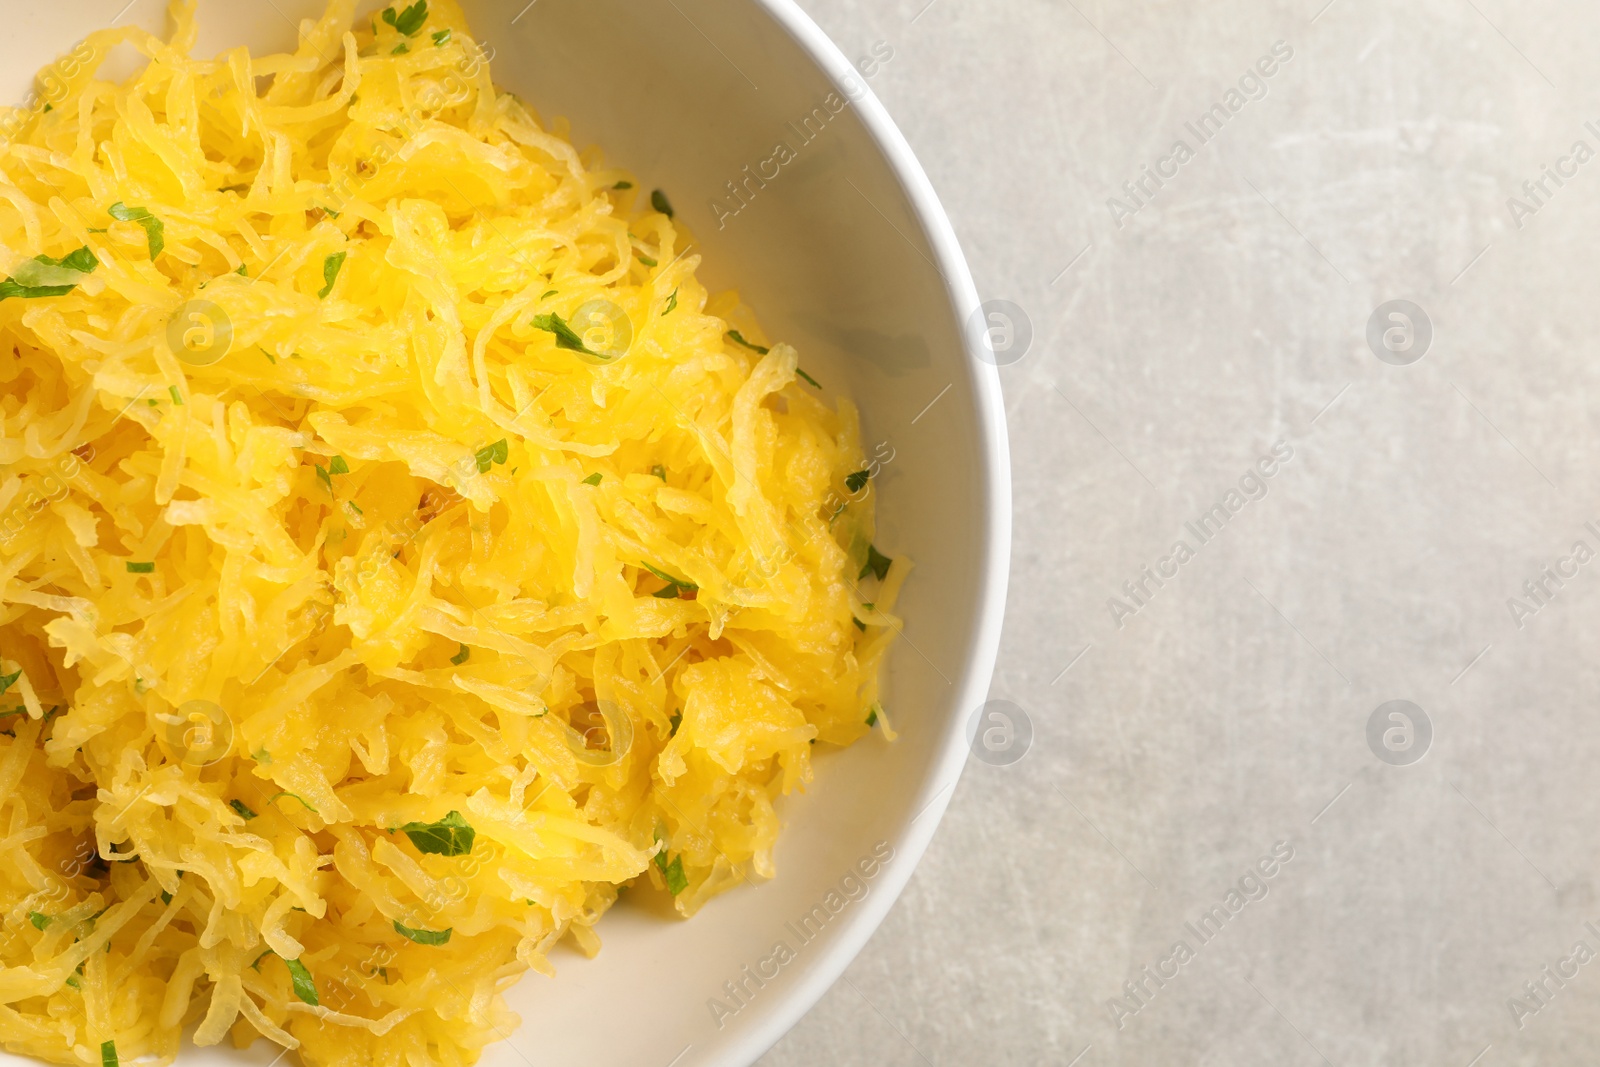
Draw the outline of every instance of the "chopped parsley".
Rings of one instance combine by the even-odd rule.
[[[253,820],[258,814],[253,811],[241,801],[237,799],[229,800],[229,806],[239,815],[247,821]]]
[[[331,458],[328,468],[330,475],[338,475],[347,474],[351,471],[346,460],[340,455],[336,455]]]
[[[803,379],[812,386],[820,390],[822,388],[816,380],[802,369],[797,366],[796,371],[797,375]]]
[[[314,813],[320,814],[317,809],[298,795],[294,793],[286,791],[281,791],[268,798],[268,804],[286,796],[295,800],[308,810]]]
[[[250,964],[251,968],[259,972],[261,963],[267,956],[274,955],[274,951],[269,948],[258,955],[254,961]]]
[[[0,694],[4,694],[21,676],[22,672],[20,668],[18,670],[8,675],[0,675]]]
[[[865,487],[871,477],[871,472],[867,470],[860,470],[846,476],[845,483],[850,492],[855,493]]]
[[[169,386],[169,393],[175,406],[184,406],[184,402],[176,386]]]
[[[414,36],[425,24],[428,14],[427,0],[418,0],[418,2],[397,12],[393,7],[386,8],[381,15],[383,21],[406,36]]]
[[[864,632],[867,628],[865,623],[858,619],[852,616],[852,621],[853,623],[859,631]]]
[[[40,254],[23,263],[18,269],[17,274],[0,282],[0,300],[14,297],[32,299],[64,295],[74,290],[81,279],[73,276],[92,273],[100,263],[88,247],[85,246],[59,259]]]
[[[675,736],[682,721],[682,714],[681,709],[673,713],[669,720],[670,731],[669,736]]]
[[[429,946],[440,946],[448,943],[454,928],[447,928],[441,931],[434,931],[410,928],[395,919],[393,925],[396,931],[416,943]]]
[[[537,329],[551,333],[555,336],[557,348],[584,353],[602,359],[607,358],[589,349],[581,338],[558,313],[550,313],[535,316],[531,324]]]
[[[667,479],[666,471],[662,465],[659,464],[652,466],[650,473],[665,482]]]
[[[30,921],[36,929],[42,931],[46,929],[53,920],[53,917],[34,911],[30,911],[29,916]]]
[[[654,856],[654,861],[664,880],[667,889],[673,896],[677,896],[687,888],[688,882],[683,870],[681,854],[668,861],[666,849],[662,849]]]
[[[401,42],[394,47],[391,52],[392,55],[397,55],[409,53],[409,46],[406,42]]]
[[[475,830],[458,811],[453,810],[434,823],[410,822],[400,827],[420,853],[448,856],[464,855],[471,852],[475,839]]]
[[[646,563],[641,563],[642,566],[661,581],[668,583],[666,587],[652,595],[656,598],[662,599],[679,598],[693,600],[694,596],[683,596],[686,592],[691,594],[697,592],[699,587],[693,583],[677,578]]]
[[[312,977],[309,971],[299,959],[289,960],[285,958],[284,962],[291,975],[293,991],[302,1002],[312,1006],[319,1006],[318,994]]]
[[[622,180],[615,183],[612,187],[615,190],[628,190],[633,188],[633,183],[626,180]]]
[[[251,754],[251,758],[256,762],[263,765],[269,765],[273,762],[270,752],[263,747],[261,747]]]
[[[152,574],[156,568],[154,562],[126,562],[126,569],[128,573],[135,574]]]
[[[869,710],[865,723],[869,728],[874,727],[877,723],[879,715],[880,705],[875,702]]]
[[[874,574],[880,581],[884,579],[892,562],[892,558],[886,556],[879,552],[874,545],[869,545],[868,557],[858,576],[858,580],[864,579],[869,572]]]
[[[479,450],[474,454],[478,473],[487,473],[493,464],[504,464],[508,461],[509,447],[508,440],[504,438]]]
[[[678,291],[676,288],[670,295],[662,313],[662,317],[675,310],[678,305]]]
[[[469,659],[471,652],[470,648],[463,643],[460,647],[458,654],[451,657],[450,662],[454,665],[458,666],[463,664]]]
[[[431,36],[434,44],[437,47],[441,46],[448,42],[451,38],[452,32],[448,27],[446,29],[434,32]]]
[[[760,354],[768,354],[769,348],[753,344],[745,339],[738,330],[728,330],[725,336],[742,346],[750,349]]]
[[[592,486],[600,486],[603,477],[600,472],[596,472],[582,480],[584,484]]]
[[[102,1067],[120,1067],[115,1040],[108,1040],[101,1043],[101,1061]]]
[[[639,262],[648,267],[655,267],[659,264],[657,260],[636,251],[635,255]]]
[[[655,189],[651,195],[651,203],[653,208],[670,219],[674,217],[674,211],[665,193],[659,189]]]
[[[347,257],[348,252],[343,251],[327,256],[324,262],[323,273],[326,284],[318,293],[319,298],[325,299],[332,291],[337,278]]]
[[[247,265],[242,263],[235,273],[238,275],[247,277]]]
[[[107,211],[117,221],[130,221],[139,223],[146,231],[149,254],[152,261],[160,254],[164,247],[164,225],[162,221],[150,213],[145,207],[130,207],[119,201]]]

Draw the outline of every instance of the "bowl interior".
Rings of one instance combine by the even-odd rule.
[[[525,1024],[485,1054],[489,1064],[730,1064],[750,1062],[803,1013],[839,974],[897,896],[941,814],[965,754],[962,727],[988,689],[1004,589],[1009,505],[1004,436],[993,369],[968,358],[960,310],[976,306],[971,284],[926,182],[869,90],[887,45],[845,59],[785,0],[465,0],[475,35],[493,54],[494,79],[532,105],[544,121],[566,117],[579,148],[594,145],[637,174],[643,187],[664,189],[705,256],[701,274],[713,288],[737,287],[772,337],[793,343],[826,392],[850,395],[861,409],[866,456],[879,459],[879,546],[917,563],[900,603],[907,627],[887,670],[886,705],[900,739],[891,745],[876,733],[846,752],[824,755],[810,791],[782,802],[777,880],[730,892],[684,923],[623,903],[598,927],[606,947],[595,961],[558,951],[556,981],[530,975],[508,997]],[[21,100],[33,71],[121,12],[127,0],[59,0],[16,6],[0,45],[0,99]],[[200,55],[240,44],[277,50],[293,45],[296,20],[321,11],[321,0],[272,0],[261,5],[202,0]],[[161,31],[163,0],[134,0],[121,18]],[[190,1049],[187,1062],[238,1062],[239,1053]]]

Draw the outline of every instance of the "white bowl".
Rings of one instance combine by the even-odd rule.
[[[926,176],[857,68],[791,0],[535,0],[463,0],[477,38],[494,51],[494,79],[533,105],[545,121],[566,116],[578,146],[597,145],[649,187],[665,189],[704,251],[703,277],[715,288],[736,284],[771,336],[793,343],[826,390],[851,395],[862,409],[866,449],[894,453],[876,481],[881,546],[917,562],[900,604],[908,629],[890,657],[886,702],[900,740],[890,745],[875,733],[849,750],[821,758],[811,790],[782,804],[776,880],[727,893],[686,923],[620,905],[598,927],[606,947],[595,961],[558,952],[556,980],[530,975],[509,994],[524,1026],[487,1050],[483,1063],[548,1067],[742,1065],[753,1062],[815,1003],[863,946],[909,878],[939,821],[968,752],[964,728],[985,699],[998,643],[1008,568],[1010,501],[1007,446],[997,370],[970,350],[966,328],[979,303],[957,241]],[[0,98],[22,100],[32,72],[120,13],[128,0],[57,0],[9,6],[0,48]],[[201,55],[247,42],[254,50],[292,48],[295,20],[321,11],[321,0],[201,0]],[[751,179],[737,215],[727,184],[758,170],[782,140],[795,154],[763,188]],[[260,1041],[247,1058],[223,1049],[187,1050],[180,1063],[269,1061],[274,1053]],[[162,32],[165,0],[136,0],[121,17]],[[744,1004],[728,994],[726,982],[744,983]]]

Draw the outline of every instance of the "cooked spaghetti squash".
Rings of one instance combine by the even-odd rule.
[[[0,1043],[61,1064],[173,1059],[186,1026],[200,1045],[268,1038],[312,1064],[466,1064],[516,1025],[500,993],[563,939],[595,952],[594,926],[624,887],[669,895],[684,916],[748,876],[771,877],[777,798],[809,781],[814,744],[845,745],[887,728],[876,673],[899,622],[888,612],[907,567],[873,546],[872,477],[849,402],[829,403],[788,345],[771,345],[734,294],[709,295],[667,194],[644,191],[493,86],[486,57],[451,0],[421,0],[356,19],[354,0],[334,0],[289,54],[194,59],[194,4],[173,2],[167,41],[131,27],[97,32],[43,73],[29,105],[0,114],[0,999]],[[135,49],[145,62],[123,85],[97,77],[112,48]]]

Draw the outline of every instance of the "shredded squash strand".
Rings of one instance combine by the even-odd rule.
[[[486,57],[451,0],[404,4],[356,22],[354,0],[334,0],[289,55],[194,58],[194,3],[174,0],[167,41],[130,27],[97,32],[41,74],[35,103],[0,113],[0,1002],[0,1043],[61,1064],[173,1059],[185,1027],[199,1044],[269,1038],[314,1065],[468,1063],[518,1024],[500,994],[564,938],[592,953],[595,924],[625,886],[670,895],[683,916],[748,876],[771,877],[777,798],[809,782],[815,743],[844,746],[887,726],[876,677],[901,622],[890,612],[908,566],[873,547],[873,476],[849,402],[830,406],[732,293],[710,295],[696,278],[699,259],[669,205],[493,87]],[[124,85],[98,79],[100,60],[124,45],[148,60]]]

